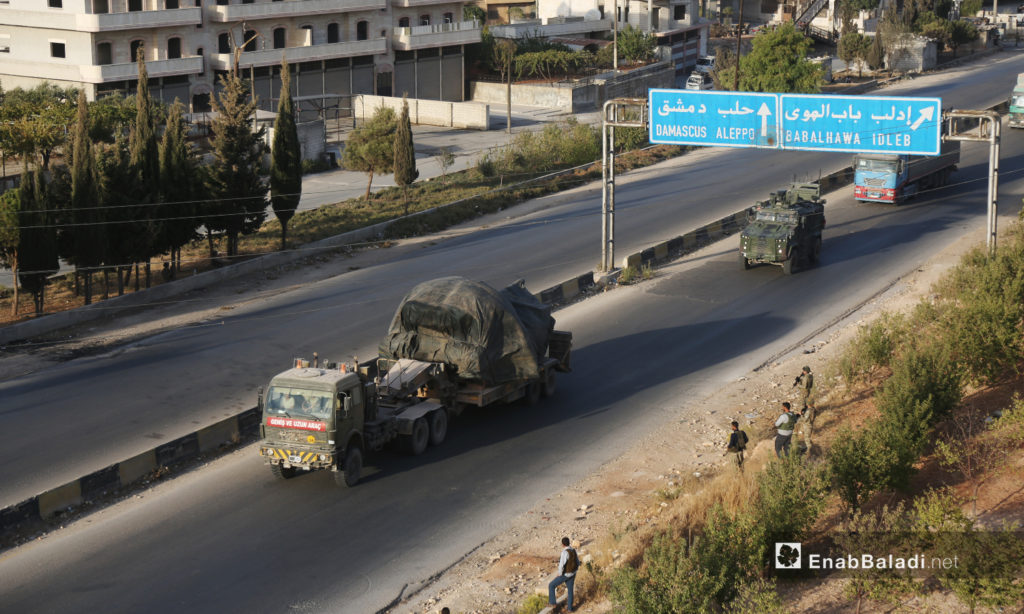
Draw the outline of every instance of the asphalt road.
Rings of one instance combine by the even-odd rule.
[[[688,260],[657,281],[591,299],[558,312],[559,326],[575,331],[574,374],[562,378],[557,397],[532,409],[515,406],[460,417],[445,445],[415,460],[383,453],[372,460],[381,470],[352,492],[337,492],[324,474],[276,484],[250,448],[0,558],[0,596],[11,611],[79,611],[284,610],[373,612],[399,594],[405,584],[429,577],[496,532],[510,518],[544,496],[590,472],[671,415],[683,399],[697,399],[809,335],[961,235],[984,225],[984,181],[974,181],[947,189],[900,208],[853,203],[848,188],[830,197],[822,266],[788,278],[773,266],[740,271],[731,239],[717,245],[712,254]],[[251,405],[254,389],[293,356],[317,350],[324,356],[370,353],[400,297],[414,282],[444,274],[463,274],[501,285],[523,275],[535,289],[592,267],[597,257],[598,220],[592,190],[548,199],[549,206],[506,224],[425,247],[394,262],[321,282],[231,314],[223,326],[170,332],[105,356],[80,360],[0,386],[1,504],[8,504]],[[620,185],[618,229],[621,254],[733,211],[791,179],[844,165],[849,156],[714,150],[636,173],[637,181]],[[920,95],[942,95],[946,106],[982,108],[1003,98],[1024,60],[1016,54],[988,65],[919,80]],[[1001,204],[1008,214],[1019,210],[1024,149],[1010,131],[1003,146]],[[983,178],[988,153],[982,146],[966,146],[958,180]]]

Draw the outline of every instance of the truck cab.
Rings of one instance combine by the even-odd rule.
[[[685,85],[685,90],[710,90],[714,89],[713,79],[709,73],[702,73],[694,71],[688,78]]]
[[[1009,112],[1008,125],[1013,128],[1024,128],[1024,84],[1018,84],[1014,89],[1009,100]]]
[[[696,63],[695,72],[705,74],[710,74],[715,68],[716,56],[711,55],[699,56]]]
[[[309,365],[308,361],[297,360],[295,366],[273,377],[264,395],[260,396],[261,419],[260,428],[260,453],[268,462],[274,475],[280,478],[291,478],[298,472],[325,469],[333,471],[340,478],[340,471],[357,480],[362,462],[362,435],[368,402],[375,398],[362,375],[342,367],[324,368]]]
[[[854,160],[854,196],[859,200],[893,203],[897,201],[897,187],[903,184],[906,180],[907,156],[896,154],[871,154],[867,155],[857,155]]]

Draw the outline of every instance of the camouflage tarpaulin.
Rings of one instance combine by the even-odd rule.
[[[549,307],[540,303],[521,286],[513,285],[499,292],[485,284],[458,277],[447,277],[418,284],[403,300],[396,312],[380,350],[380,357],[396,360],[402,358],[445,363],[456,367],[459,378],[482,381],[489,385],[538,378],[540,369],[539,362],[546,353],[549,336],[554,324]]]

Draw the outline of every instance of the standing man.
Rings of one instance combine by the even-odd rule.
[[[732,432],[727,447],[727,454],[732,453],[737,467],[742,473],[743,467],[744,455],[744,451],[749,440],[745,432],[739,429],[739,423],[736,421],[731,421]]]
[[[816,411],[814,404],[813,392],[814,380],[809,366],[804,366],[801,373],[794,381],[794,386],[799,386],[801,391],[802,408],[800,415],[803,421],[801,426],[805,448],[809,454],[811,450],[811,438]]]
[[[563,537],[561,541],[563,548],[560,557],[558,567],[558,575],[549,584],[549,605],[553,606],[556,605],[555,593],[556,589],[559,585],[564,583],[567,588],[567,612],[573,612],[573,592],[575,576],[579,566],[579,559],[575,550],[571,547],[571,543],[569,537]]]
[[[784,453],[788,456],[790,448],[793,431],[799,417],[791,411],[791,404],[788,402],[782,402],[783,412],[776,421],[777,435],[775,441],[775,450],[777,457],[781,457]]]

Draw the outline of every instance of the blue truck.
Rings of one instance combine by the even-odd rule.
[[[898,154],[864,153],[854,156],[854,195],[856,200],[897,204],[915,195],[921,191],[945,185],[960,160],[960,141],[943,142],[939,155],[933,156]]]

